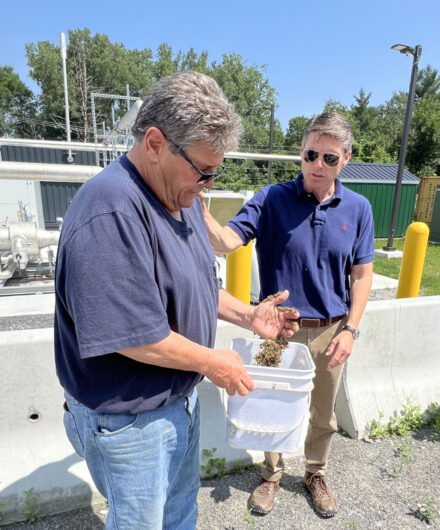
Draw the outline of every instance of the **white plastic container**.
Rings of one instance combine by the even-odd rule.
[[[255,382],[256,388],[246,396],[228,396],[227,405],[228,426],[227,439],[230,446],[238,448],[289,453],[297,455],[303,454],[303,444],[307,427],[309,406],[315,367],[308,348],[302,344],[290,342],[283,352],[279,368],[256,365],[255,357],[259,352],[263,339],[248,339],[238,338],[232,340],[231,348],[239,353],[249,374]]]

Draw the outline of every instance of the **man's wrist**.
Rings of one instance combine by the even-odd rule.
[[[358,339],[360,333],[359,329],[357,329],[350,325],[346,324],[345,324],[342,329],[344,331],[349,331],[352,335],[354,340]]]

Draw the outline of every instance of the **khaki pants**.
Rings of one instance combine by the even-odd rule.
[[[314,387],[311,393],[310,414],[309,424],[304,449],[306,461],[306,471],[313,473],[320,472],[324,475],[327,465],[327,461],[330,449],[332,435],[337,431],[337,423],[334,411],[336,396],[340,383],[343,370],[343,364],[331,369],[326,368],[331,358],[324,355],[331,341],[341,330],[347,319],[343,318],[342,320],[329,326],[318,328],[301,328],[293,337],[293,341],[307,345],[316,366],[315,376],[313,380]],[[281,453],[265,452],[265,460],[262,466],[262,476],[265,480],[276,481],[280,480],[284,468],[284,464]]]

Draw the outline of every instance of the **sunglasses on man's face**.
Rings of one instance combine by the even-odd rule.
[[[330,153],[321,153],[312,149],[308,149],[303,152],[303,160],[308,163],[314,162],[318,159],[320,154],[322,154],[322,157],[325,164],[330,167],[334,167],[337,166],[340,160],[340,156],[338,154]]]
[[[221,165],[217,167],[217,171],[212,173],[206,173],[201,170],[191,159],[185,152],[182,148],[173,142],[177,150],[178,154],[184,158],[198,173],[200,177],[197,181],[198,184],[203,184],[209,180],[218,178],[222,174],[227,170],[226,166]]]

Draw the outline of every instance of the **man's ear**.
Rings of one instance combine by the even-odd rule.
[[[351,149],[345,156],[344,158],[343,165],[342,163],[341,169],[346,166],[350,159],[352,154],[352,153]]]
[[[159,160],[160,156],[164,149],[168,149],[168,143],[162,132],[158,128],[154,127],[150,127],[145,134],[144,139],[144,146],[146,150],[148,156],[152,162]]]

